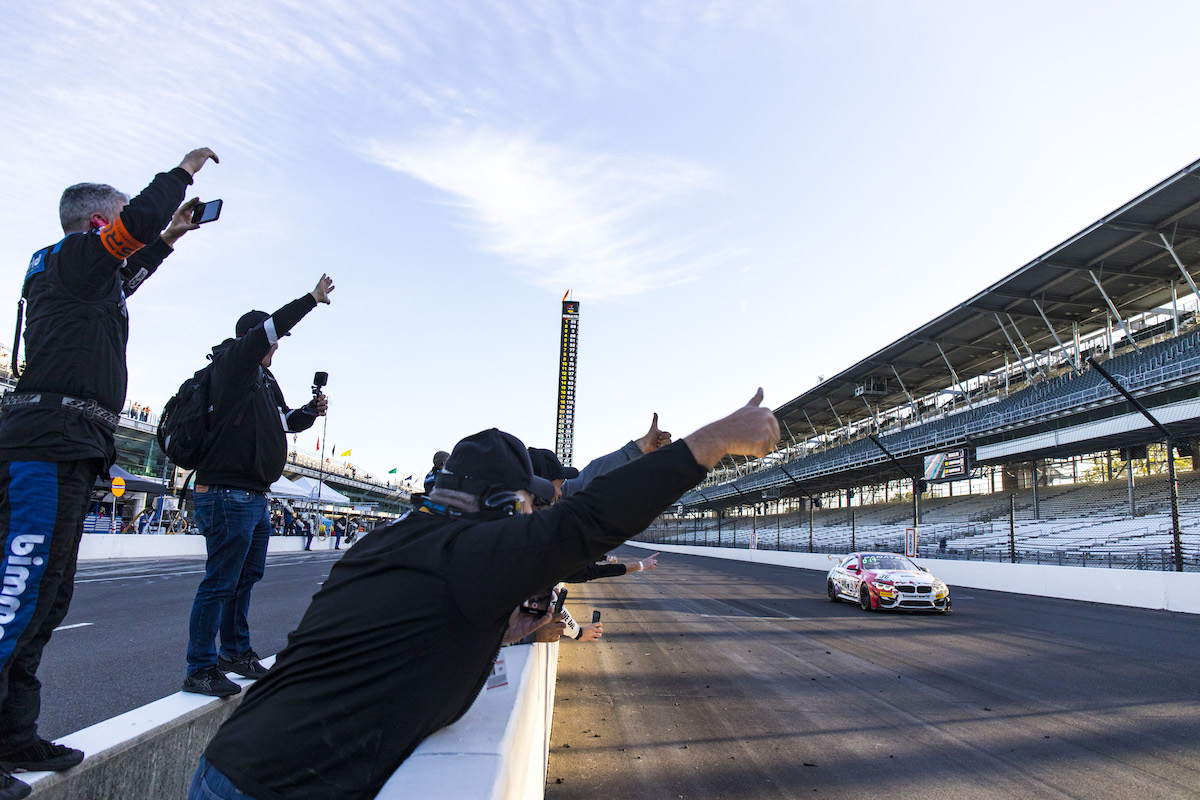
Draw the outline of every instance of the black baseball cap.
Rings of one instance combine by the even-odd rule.
[[[564,466],[553,451],[548,449],[528,447],[534,474],[542,478],[552,481],[556,480],[577,478],[580,473],[578,469]]]
[[[542,501],[552,502],[556,492],[551,482],[535,475],[528,451],[525,446],[516,436],[492,428],[465,438],[455,445],[435,483],[435,487],[455,490],[480,495],[491,490],[526,490]]]
[[[245,335],[254,328],[260,325],[271,316],[267,313],[259,310],[251,310],[240,317],[235,326],[235,333],[237,337],[241,337]],[[283,336],[290,336],[290,333],[284,333]]]

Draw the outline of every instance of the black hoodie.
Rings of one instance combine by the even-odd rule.
[[[317,305],[311,294],[307,294],[284,306],[242,337],[228,340],[213,348],[211,388],[217,434],[215,445],[198,468],[197,485],[224,486],[265,493],[282,474],[286,459],[286,432],[298,432],[311,428],[317,416],[311,408],[289,409],[273,375],[261,363],[274,344]]]

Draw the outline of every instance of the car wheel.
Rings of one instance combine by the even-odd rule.
[[[869,589],[865,585],[860,588],[859,599],[859,603],[861,608],[866,611],[872,611],[873,609],[870,593]]]
[[[841,599],[838,594],[835,585],[832,581],[827,581],[827,594],[830,601],[836,603],[841,602]]]

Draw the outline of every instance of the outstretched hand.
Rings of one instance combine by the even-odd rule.
[[[763,391],[760,387],[749,402],[726,417],[709,424],[684,439],[698,464],[710,470],[727,454],[761,457],[773,451],[780,439],[779,422],[769,409],[760,407],[763,397]]]
[[[198,197],[193,197],[182,204],[176,211],[166,229],[162,232],[161,237],[166,244],[173,247],[175,243],[187,232],[200,227],[198,223],[192,222],[192,213],[200,202]]]
[[[658,414],[654,413],[649,431],[642,437],[634,441],[643,455],[647,454],[671,443],[672,436],[670,432],[662,431],[658,428]]]
[[[213,150],[206,147],[193,150],[186,155],[178,166],[194,176],[201,169],[208,159],[212,159],[215,163],[219,163],[219,159]]]
[[[329,294],[335,289],[332,279],[323,273],[320,279],[311,294],[317,303],[330,304]]]
[[[639,566],[639,571],[652,570],[656,570],[659,553],[654,553],[654,554],[646,558],[640,560],[636,562]]]
[[[593,642],[599,640],[603,635],[603,623],[598,622],[585,624],[580,626],[581,630],[581,634],[578,641],[585,642]]]

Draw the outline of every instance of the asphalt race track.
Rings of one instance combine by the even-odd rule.
[[[45,649],[38,676],[43,686],[39,733],[51,740],[179,691],[185,672],[189,614],[197,587],[203,575],[204,557],[80,562],[70,612]],[[250,617],[252,646],[264,657],[283,649],[287,633],[294,628],[340,552],[317,552],[268,555],[266,573],[252,594]]]
[[[1200,789],[1200,617],[951,587],[955,610],[950,615],[863,611],[853,604],[828,602],[823,573],[667,554],[656,571],[571,586],[568,604],[577,620],[590,620],[593,607],[602,611],[607,633],[599,643],[562,642],[546,795],[549,800],[616,798],[877,798],[882,800],[996,798],[1197,798]],[[1097,582],[1113,574],[1096,568]]]

